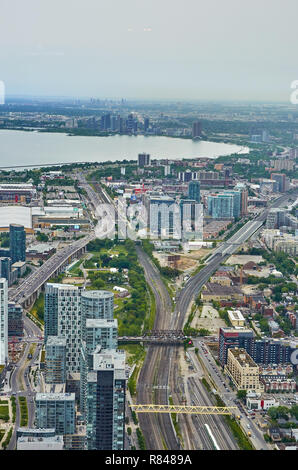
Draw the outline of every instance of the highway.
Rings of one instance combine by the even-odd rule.
[[[177,328],[182,329],[188,309],[195,297],[210,277],[227,258],[231,255],[259,229],[265,221],[270,208],[282,206],[289,197],[289,195],[283,195],[273,202],[274,203],[261,214],[253,220],[248,222],[242,227],[228,240],[220,244],[206,261],[207,265],[199,272],[191,278],[188,281],[178,295],[175,310],[176,313],[173,317],[175,320],[176,316],[181,320],[178,321]],[[175,329],[173,323],[170,329]]]
[[[168,397],[170,391],[175,403],[179,404],[178,392],[180,387],[177,381],[179,377],[177,365],[179,361],[180,348],[172,346],[149,346],[143,366],[139,376],[137,388],[137,403],[144,404],[148,403],[169,404]],[[184,449],[213,449],[213,445],[204,426],[206,422],[219,436],[218,440],[222,449],[238,449],[222,417],[201,416],[197,419],[188,415],[179,415],[179,424],[183,438]],[[136,245],[139,260],[145,271],[145,277],[153,291],[156,301],[156,317],[154,329],[167,329],[169,324],[176,329],[182,321],[180,317],[170,313],[172,309],[171,300],[157,269],[140,247]],[[143,413],[139,415],[140,425],[146,441],[147,448],[151,450],[168,449],[175,450],[181,448],[174,431],[170,415]],[[205,390],[201,391],[204,395],[204,402],[199,398],[196,402],[200,404],[214,405],[208,397]]]
[[[254,220],[248,222],[242,227],[226,242],[220,245],[208,260],[206,266],[188,281],[177,297],[177,302],[173,313],[171,316],[169,330],[182,329],[190,306],[195,297],[218,267],[259,229],[266,218],[269,208],[265,212],[260,215]],[[159,364],[161,372],[159,385],[168,385],[172,393],[175,404],[179,404],[179,396],[175,392],[176,388],[177,372],[174,364],[178,363],[178,348],[168,347],[164,354],[163,359]],[[197,441],[193,427],[190,422],[189,416],[180,417],[180,425],[184,433],[186,444],[187,446],[193,441]],[[191,419],[194,425],[196,421],[201,427],[201,433],[206,436],[206,427],[202,425],[208,424],[213,430],[215,423],[220,423],[222,429],[226,429],[226,424],[222,418],[216,417],[218,421],[214,421],[215,417],[207,416],[203,424],[201,417],[197,419]],[[158,442],[153,443],[153,427],[148,431],[152,425],[151,418],[147,418],[141,424],[144,431],[146,442],[150,449],[158,448],[160,449],[166,447],[154,447]],[[156,359],[151,352],[150,356],[154,358],[148,363],[145,361],[139,380],[142,384],[145,375],[146,383],[152,383],[152,370],[147,372],[148,366],[150,369],[150,364],[156,364]],[[230,448],[237,448],[235,441],[226,431],[223,437],[222,432],[219,438],[221,448],[225,449]],[[153,403],[148,395],[148,390],[146,395],[144,392],[142,395],[138,394],[138,403]],[[277,207],[285,202],[289,195],[283,195],[269,207]],[[167,395],[168,392],[164,390],[160,395],[158,403],[162,404],[166,403]],[[145,269],[146,273],[150,272],[149,267],[144,262],[144,258],[139,258],[141,263]],[[201,388],[201,399],[204,395],[206,402],[206,391]],[[173,432],[168,425],[168,431],[163,440]],[[152,285],[149,275],[147,282]],[[205,443],[210,442],[210,438],[206,438]],[[168,447],[166,448],[175,449],[177,447]],[[174,445],[174,438],[170,439]],[[215,435],[219,432],[215,430]],[[264,442],[262,439],[262,448]]]
[[[69,258],[74,255],[79,250],[85,247],[95,236],[94,232],[91,232],[88,236],[78,240],[73,243],[62,250],[60,250],[54,254],[51,258],[44,262],[42,266],[24,279],[22,283],[19,284],[16,289],[11,289],[9,292],[9,300],[22,304],[44,285],[47,280],[52,277],[58,268],[68,263]]]
[[[140,263],[144,268],[146,279],[154,294],[156,305],[155,329],[179,330],[183,328],[187,313],[192,301],[205,283],[224,260],[238,249],[240,245],[261,227],[268,211],[264,211],[260,216],[244,225],[231,239],[218,247],[209,259],[205,267],[188,281],[177,297],[177,302],[173,312],[171,299],[158,271],[149,258],[137,244],[136,248]],[[151,403],[168,404],[168,395],[170,389],[175,403],[179,404],[179,398],[175,391],[177,387],[177,377],[175,365],[178,361],[179,348],[174,346],[149,346],[147,352],[144,364],[140,372],[137,390],[137,403]],[[103,190],[99,195],[87,184],[85,187],[90,201],[94,206],[98,221],[97,227],[88,236],[73,243],[64,249],[59,251],[29,276],[15,289],[10,291],[9,299],[22,304],[33,295],[55,272],[60,267],[67,263],[74,254],[102,232],[102,216],[97,213],[98,206],[104,202],[111,204],[108,197]],[[223,426],[224,433],[218,431],[218,424],[215,430],[216,423],[222,423],[223,417],[200,417],[201,421],[193,418],[183,416],[180,420],[181,429],[186,436],[186,447],[192,448],[194,442],[197,447],[208,448],[213,444],[205,428],[199,428],[205,424],[209,425],[221,448],[235,448],[235,444]],[[41,347],[39,343],[32,359],[28,361],[27,356],[32,342],[30,338],[41,336],[41,332],[35,324],[25,317],[25,329],[28,339],[23,356],[11,374],[11,388],[13,393],[28,397],[28,405],[29,427],[34,424],[34,402],[30,385],[27,377],[29,366],[35,362]],[[175,450],[180,447],[175,434],[170,415],[164,414],[139,414],[140,425],[145,437],[147,448],[152,450],[167,449]],[[210,401],[207,393],[199,386],[190,381],[193,399],[199,403]],[[14,450],[16,442],[15,430],[8,448]],[[17,400],[16,429],[20,422],[20,415]],[[279,205],[288,197],[283,195],[272,207]],[[107,210],[105,216],[109,221],[113,211]],[[87,182],[82,175],[77,176],[81,183]],[[111,233],[107,226],[106,236]]]
[[[196,292],[198,292],[223,260],[227,259],[228,253],[217,253],[209,261],[207,266],[191,279],[180,293],[174,312],[172,312],[172,303],[167,290],[161,279],[159,271],[149,258],[143,251],[140,246],[136,245],[136,249],[140,263],[144,268],[146,280],[153,292],[156,304],[156,313],[154,329],[182,329],[188,308]],[[174,402],[178,404],[179,400],[177,393],[177,375],[175,365],[179,360],[178,356],[179,352],[178,347],[165,346],[161,347],[155,346],[149,346],[143,366],[139,375],[137,389],[137,403],[144,404],[148,403],[169,404],[168,390],[171,390]],[[180,444],[177,438],[170,415],[140,414],[139,419],[141,428],[145,438],[147,448],[151,450],[168,449],[174,450],[180,448]],[[195,429],[190,416],[182,416],[179,421],[186,441],[186,448],[192,448],[198,439],[194,439]],[[248,223],[238,233],[238,239],[233,240],[232,248],[236,250],[239,246],[236,241],[247,239],[263,223],[259,222]],[[85,189],[91,202],[96,210],[103,200],[110,204],[109,198],[105,195],[100,197],[89,185],[85,185]],[[78,175],[80,182],[86,184],[85,177]],[[206,427],[203,434],[206,435]],[[230,448],[227,444],[225,448]]]

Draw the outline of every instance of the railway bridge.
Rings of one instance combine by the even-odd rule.
[[[182,330],[152,330],[145,333],[141,336],[123,336],[118,338],[119,343],[137,343],[141,342],[144,343],[161,345],[163,344],[167,345],[172,344],[170,345],[178,344],[183,345],[187,338],[184,334]]]

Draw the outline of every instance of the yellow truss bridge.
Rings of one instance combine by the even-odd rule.
[[[185,414],[208,415],[229,415],[236,411],[238,407],[227,407],[205,406],[200,406],[178,405],[164,405],[148,404],[144,405],[138,404],[132,404],[128,405],[137,413],[168,413]]]

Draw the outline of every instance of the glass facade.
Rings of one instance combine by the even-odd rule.
[[[113,349],[117,348],[118,338],[118,323],[116,319],[114,320],[88,319],[86,322],[86,350],[89,355],[93,353],[99,344],[104,349]]]
[[[7,280],[3,278],[0,278],[0,365],[5,365],[8,358],[8,289]]]
[[[81,331],[80,291],[78,287],[65,284],[54,284],[46,283],[45,300],[45,312],[44,316],[45,326],[45,342],[49,336],[61,336],[66,338],[66,372],[80,372],[80,353]]]
[[[45,376],[45,382],[49,384],[62,384],[66,382],[66,338],[62,337],[58,337],[49,336],[47,340],[45,349],[46,353]]]
[[[18,261],[26,261],[26,233],[23,225],[11,224],[10,227],[10,257],[13,264]]]
[[[191,199],[192,199],[199,203],[200,201],[200,182],[198,181],[190,181],[188,187],[188,198]]]
[[[24,324],[23,317],[23,308],[19,305],[13,302],[9,302],[8,305],[8,336],[23,336],[23,328]]]
[[[87,374],[87,398],[86,402],[87,422],[87,446],[88,450],[124,450],[125,399],[126,382],[125,375],[125,355],[124,351],[109,350],[103,350],[93,355],[93,370]]]
[[[11,283],[11,259],[8,257],[1,257],[0,260],[0,277],[4,278],[7,280],[8,284],[9,287]]]
[[[114,310],[114,295],[112,292],[100,290],[96,291],[91,290],[89,291],[82,291],[81,296],[81,307],[82,329],[82,339],[86,338],[85,337],[85,328],[87,319],[100,319],[113,320]]]
[[[56,435],[75,434],[75,393],[36,393],[36,428],[55,428]]]
[[[212,218],[238,218],[241,213],[241,195],[240,191],[224,191],[224,192],[208,196],[208,214],[212,216]]]

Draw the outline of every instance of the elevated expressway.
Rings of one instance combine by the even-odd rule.
[[[161,280],[157,269],[141,249],[137,247],[139,259],[145,271],[146,279],[153,291],[156,299],[156,320],[155,329],[167,328],[173,330],[182,330],[190,305],[203,286],[222,263],[256,232],[260,229],[266,219],[269,208],[253,220],[248,222],[235,233],[228,241],[221,244],[208,259],[205,267],[188,281],[177,297],[174,312],[171,313],[169,304],[170,300],[167,292]],[[178,363],[178,347],[171,346],[163,348],[162,358],[158,352],[159,348],[149,347],[144,364],[139,377],[137,399],[137,404],[152,404],[169,405],[169,388],[172,393],[173,400],[178,405],[181,398],[176,392],[177,388],[177,369],[174,365]],[[141,426],[148,449],[176,449],[180,447],[170,416],[165,414],[154,417],[149,414],[139,416]],[[202,425],[202,421],[196,421],[188,416],[181,416],[180,425],[183,433],[186,437],[186,446],[191,448],[195,432],[200,441],[195,448],[205,448],[208,442],[204,435],[205,429]],[[234,439],[221,416],[216,418],[212,417],[206,417],[204,425],[208,422],[210,426],[216,427],[216,433],[220,435],[221,444],[223,449],[238,449]],[[197,392],[200,400],[204,405],[213,405],[210,398],[202,388]],[[283,204],[289,196],[283,195],[274,202],[270,207],[277,207]],[[167,308],[162,308],[166,298],[168,297]],[[199,434],[196,429],[199,424],[201,430]],[[159,426],[158,431],[155,426]]]
[[[86,245],[95,238],[95,234],[92,232],[91,234],[73,243],[62,250],[60,250],[54,254],[51,258],[44,262],[42,266],[30,275],[15,289],[11,289],[9,292],[9,301],[14,301],[26,307],[30,306],[36,300],[44,285],[50,278],[57,275],[64,270],[64,269],[74,258],[82,255],[86,250]]]

